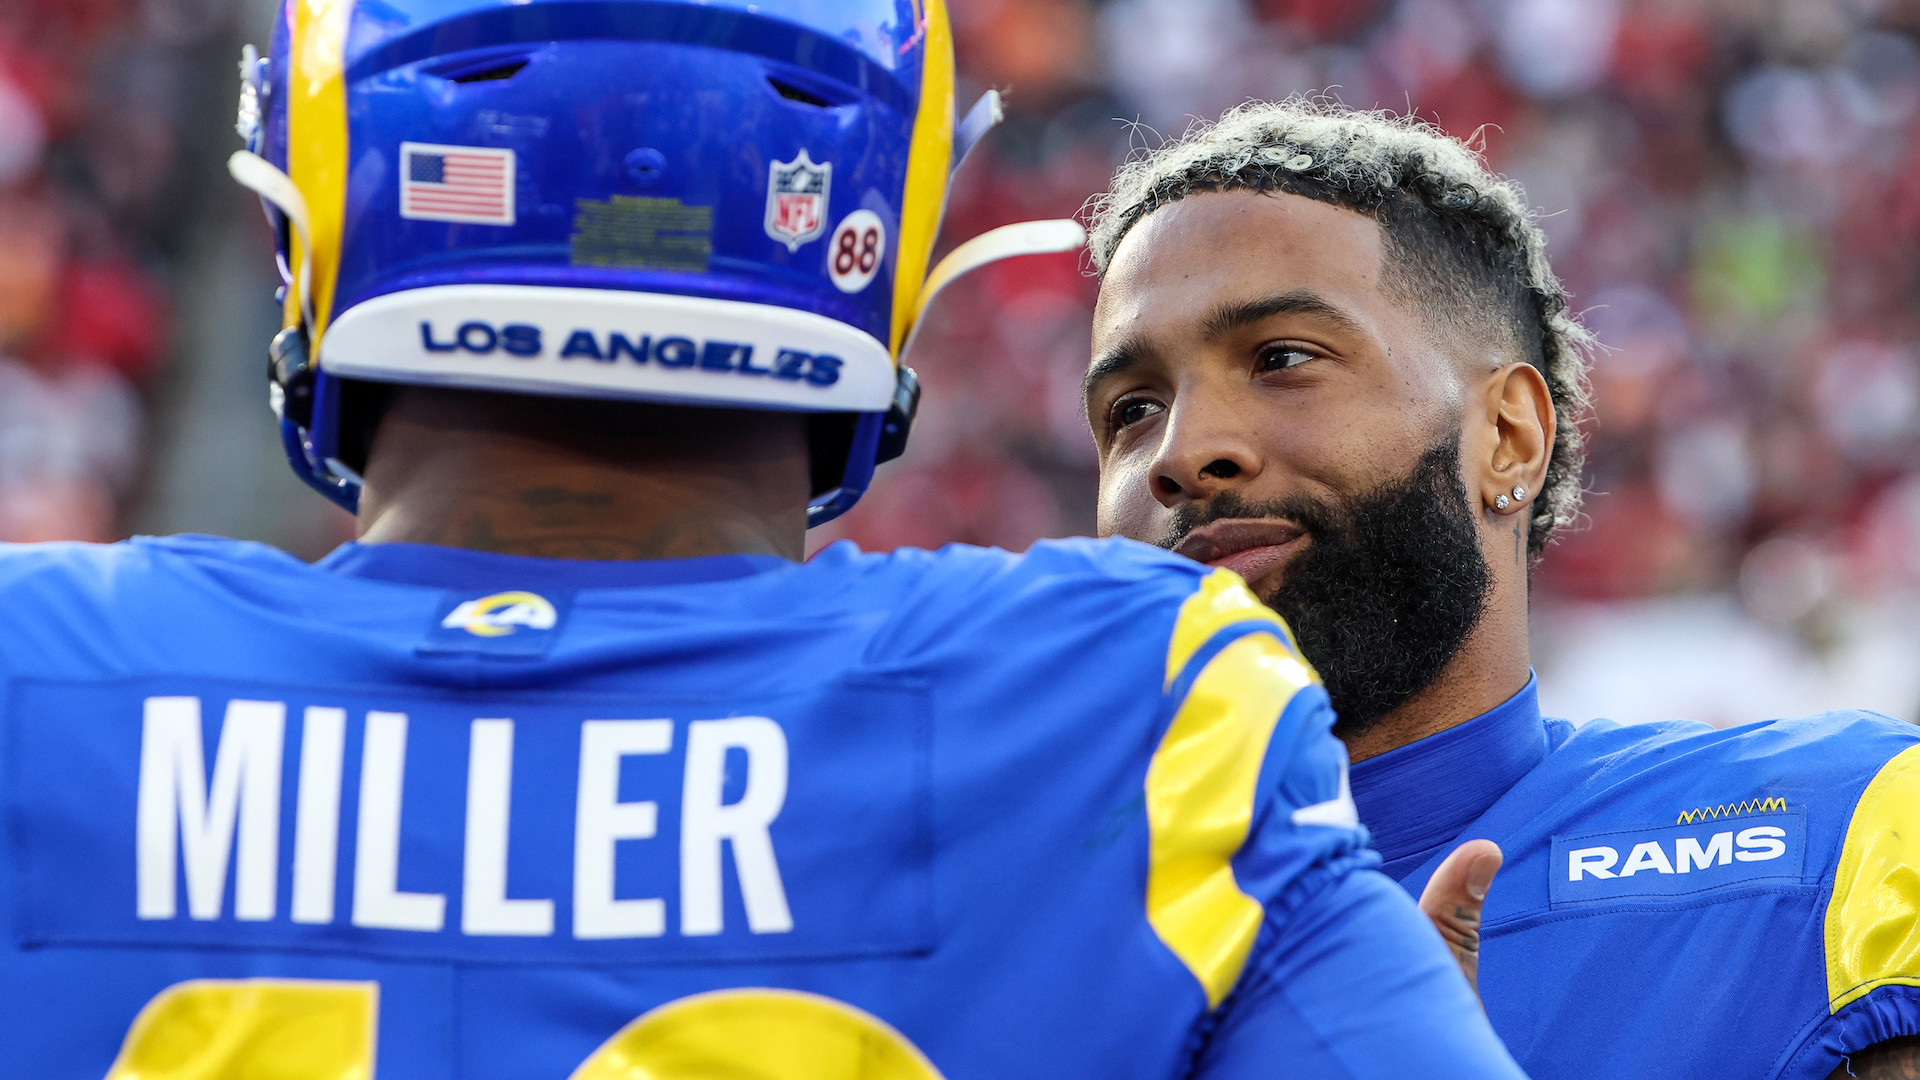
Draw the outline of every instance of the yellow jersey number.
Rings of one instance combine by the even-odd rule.
[[[680,998],[649,1011],[613,1035],[571,1074],[570,1080],[700,1080],[717,1076],[754,1080],[942,1080],[938,1071],[905,1036],[872,1014],[827,997],[779,989],[749,988],[717,991]],[[251,979],[189,981],[164,989],[137,1016],[106,1080],[373,1080],[379,984],[347,981]]]

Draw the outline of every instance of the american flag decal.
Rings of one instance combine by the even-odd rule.
[[[514,186],[515,158],[513,150],[402,142],[400,159],[400,213],[403,218],[464,223],[511,225],[515,222]]]

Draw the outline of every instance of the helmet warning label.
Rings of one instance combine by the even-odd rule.
[[[652,269],[706,273],[712,250],[712,206],[689,206],[676,199],[614,195],[607,200],[576,199],[570,258],[574,265]]]

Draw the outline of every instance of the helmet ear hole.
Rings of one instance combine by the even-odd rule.
[[[852,449],[859,413],[822,413],[809,417],[808,438],[810,457],[810,497],[817,497],[841,486]]]
[[[395,385],[356,379],[340,379],[340,393],[337,452],[338,460],[359,474],[364,474],[372,445],[380,424],[391,405],[397,390]]]

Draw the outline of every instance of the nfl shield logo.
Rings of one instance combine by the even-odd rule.
[[[794,160],[787,162],[774,161],[770,166],[769,187],[765,224],[767,235],[786,244],[790,251],[797,251],[799,246],[822,235],[831,178],[831,164],[813,163],[804,148]]]

